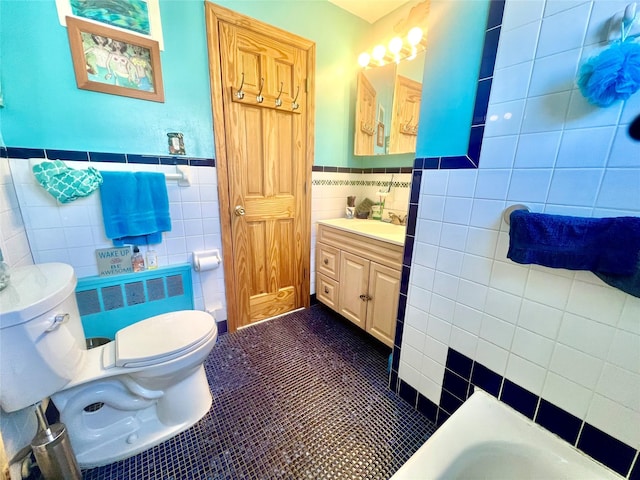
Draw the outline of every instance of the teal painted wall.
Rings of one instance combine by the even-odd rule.
[[[468,142],[483,44],[489,0],[432,0],[430,13],[427,54],[425,60],[425,70],[416,157],[430,157],[463,155],[467,153]]]
[[[6,146],[94,151],[122,152],[159,155],[167,153],[167,132],[184,132],[187,156],[214,157],[213,131],[203,2],[194,0],[159,0],[165,46],[161,56],[165,95],[165,104],[81,90],[76,87],[66,29],[59,24],[54,0],[39,1],[3,0],[0,21],[0,49],[2,53],[2,80],[6,107],[0,110],[0,125]],[[325,1],[227,1],[219,4],[297,34],[316,42],[316,118],[315,165],[352,166],[355,77],[357,44],[369,27],[367,23]]]
[[[167,153],[167,132],[180,131],[184,133],[188,156],[213,157],[214,149],[203,2],[194,0],[160,0],[165,49],[161,54],[165,92],[165,104],[80,90],[76,86],[66,29],[59,25],[54,1],[0,0],[0,78],[6,106],[0,110],[0,142],[7,146],[135,153],[160,155]],[[315,165],[381,167],[411,166],[414,155],[353,157],[353,137],[356,61],[364,37],[372,26],[325,1],[307,0],[252,0],[219,2],[224,6],[305,37],[316,42],[316,82]],[[453,155],[466,153],[488,0],[457,1],[433,0],[429,34],[429,47],[425,63],[424,88],[417,156]]]

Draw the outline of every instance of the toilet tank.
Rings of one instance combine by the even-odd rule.
[[[0,407],[7,412],[19,410],[42,400],[63,388],[81,368],[86,352],[86,343],[74,292],[77,281],[72,266],[60,263],[46,263],[12,269],[10,283],[0,294]]]

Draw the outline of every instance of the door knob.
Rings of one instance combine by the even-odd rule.
[[[238,216],[244,216],[246,212],[245,211],[244,207],[240,205],[237,205],[235,208],[235,215]]]

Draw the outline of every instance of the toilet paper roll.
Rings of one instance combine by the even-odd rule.
[[[194,258],[194,267],[196,271],[206,271],[215,269],[220,266],[220,258],[217,256],[201,256]]]

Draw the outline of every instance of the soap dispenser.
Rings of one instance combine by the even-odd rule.
[[[136,272],[144,271],[145,267],[144,256],[141,254],[138,246],[134,246],[132,260],[131,258],[133,271]]]

